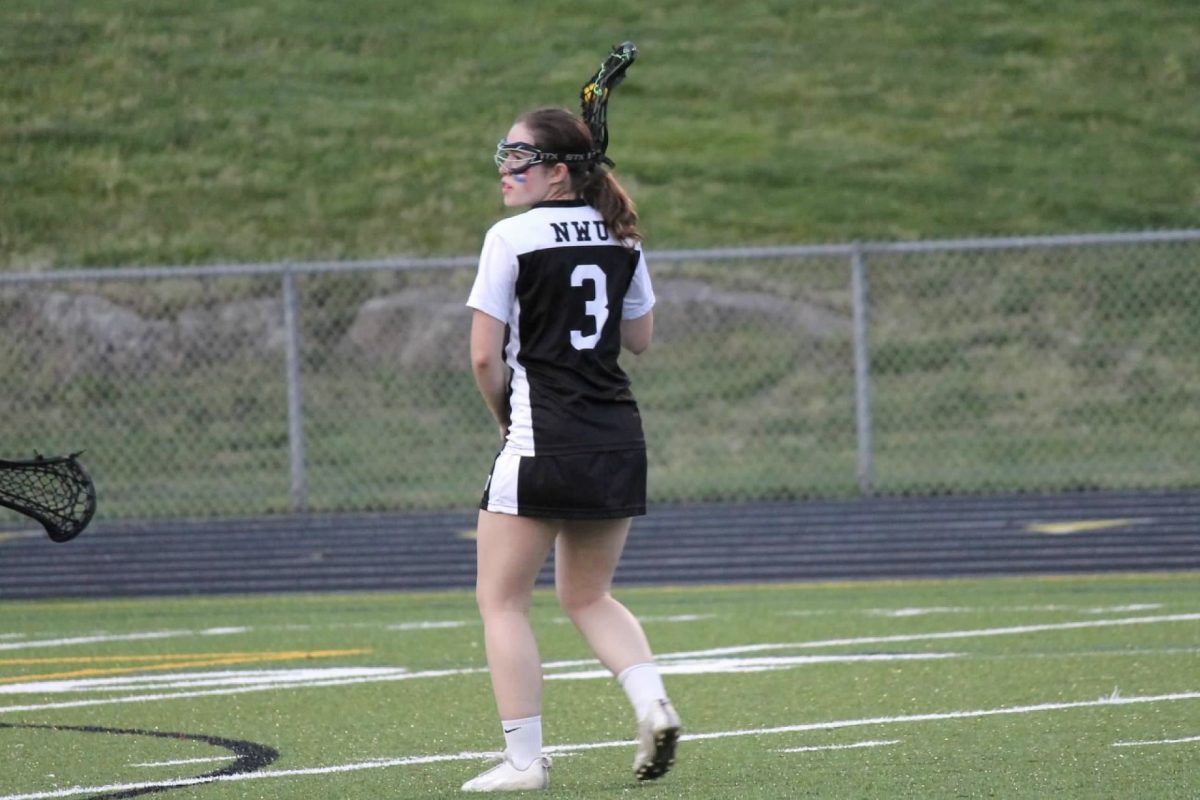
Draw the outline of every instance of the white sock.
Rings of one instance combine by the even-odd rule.
[[[617,678],[633,707],[636,716],[639,721],[643,719],[655,702],[668,698],[660,673],[655,663],[646,662],[631,666],[621,672]]]
[[[541,715],[513,720],[501,720],[505,738],[507,753],[514,766],[522,770],[527,769],[542,753],[542,730]]]

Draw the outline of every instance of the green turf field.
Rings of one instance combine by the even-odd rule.
[[[644,620],[687,728],[676,770],[657,783],[638,786],[630,775],[632,725],[624,697],[611,679],[600,673],[548,594],[539,594],[535,613],[547,675],[546,736],[555,756],[550,797],[757,798],[816,797],[1193,798],[1200,794],[1200,575],[1167,575],[631,590],[618,593]],[[429,798],[458,796],[457,786],[482,768],[481,754],[500,746],[472,597],[462,592],[19,603],[0,604],[0,800],[154,796],[189,798]],[[195,776],[258,764],[258,769],[196,786]]]

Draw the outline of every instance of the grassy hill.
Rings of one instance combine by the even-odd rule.
[[[611,104],[612,156],[643,212],[651,248],[1164,228],[1200,226],[1200,40],[1195,35],[1195,0],[1079,0],[965,3],[851,0],[841,3],[787,2],[494,2],[396,3],[389,0],[278,0],[248,4],[198,0],[5,0],[0,18],[0,269],[21,270],[67,266],[462,254],[474,252],[487,225],[501,213],[490,150],[519,111],[544,103],[575,106],[579,86],[615,40],[634,39],[642,56]]]

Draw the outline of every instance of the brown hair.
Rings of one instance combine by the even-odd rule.
[[[567,161],[571,189],[600,213],[611,233],[620,241],[641,241],[642,237],[638,224],[638,215],[634,203],[622,186],[603,164],[595,161]],[[585,123],[575,114],[564,108],[542,108],[522,114],[517,121],[528,127],[533,134],[534,145],[547,153],[568,154],[587,154],[595,149],[593,138]]]

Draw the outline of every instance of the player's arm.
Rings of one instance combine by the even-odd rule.
[[[635,354],[639,354],[645,351],[651,343],[653,332],[653,310],[635,319],[623,319],[620,326],[622,346]]]
[[[480,310],[474,310],[470,339],[470,357],[476,385],[486,405],[499,425],[501,437],[506,437],[510,420],[507,399],[507,370],[502,353],[506,324]]]

